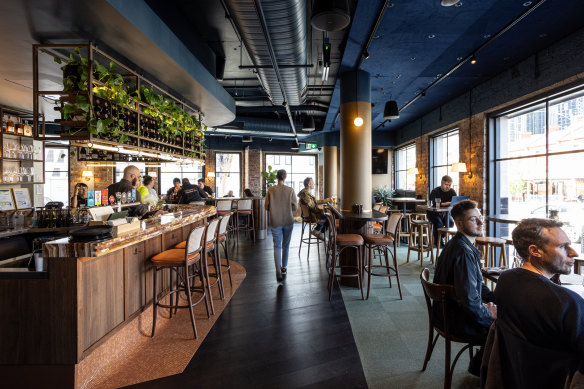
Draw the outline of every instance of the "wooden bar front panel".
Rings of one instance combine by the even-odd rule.
[[[79,278],[80,292],[80,329],[86,329],[81,336],[81,346],[84,351],[119,324],[124,321],[124,261],[120,257],[121,251],[113,253],[81,262]]]
[[[146,293],[146,266],[145,259],[144,242],[142,242],[124,249],[125,301],[125,317],[126,319],[145,305]]]

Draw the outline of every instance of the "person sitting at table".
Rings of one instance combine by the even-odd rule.
[[[84,183],[77,183],[74,189],[74,193],[71,199],[71,208],[75,208],[83,206],[87,206],[87,204],[88,186]]]
[[[178,196],[179,192],[181,189],[181,180],[177,177],[176,176],[173,180],[173,187],[172,187],[167,191],[167,195],[163,198],[167,203],[174,204],[178,203],[179,198]]]
[[[229,190],[227,194],[224,196],[222,197],[234,197],[234,193],[233,190]]]
[[[212,197],[214,192],[213,192],[212,188],[206,185],[205,182],[204,178],[200,178],[199,180],[198,178],[198,185],[201,190],[202,188],[202,193],[200,190],[199,192],[203,198],[210,198]]]
[[[182,188],[178,194],[179,201],[177,202],[180,204],[188,204],[195,201],[202,201],[203,199],[200,193],[203,190],[197,185],[191,184],[188,178],[182,178]]]
[[[497,316],[497,307],[494,303],[493,293],[484,285],[481,270],[481,256],[479,251],[474,245],[475,238],[483,235],[483,219],[477,207],[477,203],[471,200],[464,200],[454,206],[451,213],[458,230],[455,236],[446,244],[437,261],[433,282],[438,284],[453,285],[456,293],[456,300],[452,301],[449,320],[452,335],[473,339],[476,343],[484,345],[490,325]],[[479,376],[483,349],[482,347],[470,362],[468,370],[471,374]],[[432,316],[439,328],[443,320],[441,303],[437,302],[433,306]]]
[[[429,199],[434,206],[439,207],[447,207],[451,204],[452,197],[457,195],[455,190],[451,188],[453,179],[450,176],[446,175],[441,178],[441,185],[433,189],[430,194]],[[438,235],[438,228],[444,227],[446,224],[447,213],[443,213],[428,211],[427,214],[428,219],[433,225],[433,240],[435,245],[437,243]],[[444,242],[441,242],[441,246],[444,246]],[[440,204],[435,200],[439,199]]]
[[[322,208],[318,206],[315,197],[309,192],[315,187],[313,179],[310,177],[306,177],[303,183],[305,187],[298,194],[299,199],[301,205],[305,205],[308,209],[310,213],[310,219],[312,223],[316,223],[315,228],[310,232],[319,239],[323,239],[323,234],[326,230],[327,226],[326,219],[324,212]]]
[[[524,387],[521,383],[531,383],[528,387],[555,388],[562,388],[577,366],[584,361],[584,299],[573,291],[556,284],[550,280],[554,275],[571,273],[577,253],[570,245],[571,241],[562,229],[563,223],[555,220],[532,218],[522,220],[512,232],[513,245],[523,261],[522,267],[504,271],[500,276],[494,293],[498,306],[498,316],[496,324],[496,333],[504,347],[499,347],[499,356],[501,363],[501,376],[505,387],[514,388]],[[487,376],[498,373],[489,366]]]

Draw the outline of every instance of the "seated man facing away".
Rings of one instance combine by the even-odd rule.
[[[502,364],[501,371],[505,388],[539,387],[544,388],[562,388],[576,368],[584,359],[584,299],[576,293],[551,281],[551,277],[557,274],[570,274],[574,261],[577,256],[566,233],[561,229],[562,223],[555,220],[531,218],[522,220],[512,232],[513,244],[517,252],[524,262],[522,267],[503,272],[499,279],[494,293],[498,306],[497,333],[504,346],[499,352]],[[492,374],[491,364],[487,375]]]
[[[304,188],[298,194],[299,199],[301,205],[305,205],[308,209],[310,213],[310,218],[312,223],[318,223],[312,232],[317,238],[323,239],[323,232],[327,229],[326,218],[322,208],[318,207],[315,197],[309,192],[315,187],[313,179],[311,177],[307,177],[304,181]]]
[[[493,304],[493,293],[484,285],[481,270],[480,251],[473,245],[476,238],[483,235],[483,220],[475,202],[471,200],[464,200],[454,206],[451,213],[458,230],[455,236],[448,242],[438,258],[433,283],[453,285],[456,293],[456,301],[451,307],[451,317],[448,318],[452,334],[462,337],[471,339],[481,344],[485,343],[489,328],[497,314],[497,306]],[[469,364],[469,373],[479,376],[482,353],[482,347]],[[439,327],[443,320],[441,303],[436,303],[433,307],[433,320]]]
[[[446,207],[450,206],[452,198],[457,195],[455,190],[451,188],[453,179],[450,176],[446,175],[442,177],[440,186],[433,189],[430,194],[429,199],[433,205],[439,208],[442,207]],[[447,213],[427,212],[428,219],[433,225],[433,240],[435,245],[437,243],[438,233],[438,228],[446,226],[446,221]],[[445,246],[442,243],[441,246]]]
[[[178,199],[179,197],[178,204],[188,204],[195,201],[199,201],[203,200],[200,193],[203,190],[200,190],[199,186],[191,184],[188,178],[182,178],[182,187],[178,193]]]

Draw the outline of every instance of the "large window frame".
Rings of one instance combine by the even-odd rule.
[[[451,170],[453,163],[459,162],[460,158],[460,152],[459,145],[460,136],[458,127],[439,133],[429,138],[430,145],[429,149],[430,153],[429,163],[430,181],[429,191],[441,184],[441,178],[446,174],[453,178],[452,188],[460,195],[459,190],[459,176],[458,172],[453,175]],[[438,149],[439,143],[445,141],[446,147],[441,154]],[[439,157],[445,158],[442,163],[438,162]],[[443,171],[446,169],[445,173],[439,173],[439,171]],[[453,141],[456,137],[456,142]]]
[[[285,185],[293,187],[296,193],[297,193],[304,188],[303,183],[304,179],[309,176],[313,178],[316,187],[310,193],[316,197],[319,192],[318,181],[318,154],[298,153],[266,153],[264,166],[264,170],[267,170],[268,165],[271,165],[276,170],[283,167],[276,164],[269,164],[269,156],[273,156],[274,161],[280,160],[280,162],[284,161],[284,167],[287,172],[287,177],[285,183]],[[308,164],[314,166],[314,170],[311,172],[294,172],[294,161],[295,157],[312,157],[313,163]]]
[[[408,174],[409,169],[416,167],[416,143],[410,143],[410,144],[397,148],[394,153],[395,162],[394,167],[395,187],[396,189],[415,190],[416,178],[416,174]],[[405,182],[402,184],[402,177]]]
[[[575,88],[543,96],[521,105],[512,107],[507,110],[493,113],[489,118],[489,145],[488,149],[489,171],[488,191],[489,205],[489,213],[508,215],[514,218],[531,217],[550,217],[552,211],[559,207],[559,217],[565,224],[564,229],[572,241],[579,241],[584,227],[563,219],[563,217],[582,219],[574,215],[584,211],[581,198],[576,196],[578,192],[584,198],[584,177],[571,176],[568,172],[577,164],[568,162],[584,158],[584,138],[577,133],[584,125],[583,120],[576,121],[574,128],[570,129],[570,121],[578,118],[581,114],[565,117],[566,105],[580,105],[579,112],[584,111],[584,85]],[[516,193],[511,190],[512,179],[511,174],[522,169],[514,169],[514,165],[528,164],[531,177],[527,180],[523,173],[519,174],[522,182],[520,189],[521,193]],[[528,129],[526,135],[532,138],[539,136],[540,141],[536,148],[525,136],[520,141],[526,146],[511,156],[509,149],[521,134],[521,128]],[[501,223],[489,223],[489,234],[504,236],[509,234],[514,226]],[[569,136],[559,135],[561,131],[573,131]],[[571,190],[563,190],[571,179]],[[521,127],[510,121],[514,119],[521,122]],[[526,202],[525,211],[519,207]],[[562,170],[561,177],[556,175],[558,170]],[[563,144],[557,139],[568,139]]]
[[[227,151],[225,152],[215,152],[215,186],[214,191],[217,198],[225,196],[229,190],[233,190],[236,197],[240,196],[243,190],[242,187],[242,152],[231,152]],[[219,170],[219,164],[217,163],[218,159],[222,155],[238,155],[239,162],[237,165],[238,170],[234,170],[224,171]],[[222,175],[226,175],[228,177],[232,175],[237,176],[237,180],[232,182],[237,182],[237,187],[230,187],[226,189],[219,188],[218,182],[219,183]]]
[[[178,178],[182,181],[183,178],[188,178],[191,184],[197,184],[198,178],[204,178],[204,170],[202,165],[180,165],[176,163],[161,163],[159,169],[160,175],[158,180],[159,194],[165,195],[169,189],[173,187],[173,179]]]

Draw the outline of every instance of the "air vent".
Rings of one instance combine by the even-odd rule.
[[[251,136],[243,136],[242,141],[244,143],[251,143],[253,141]]]

